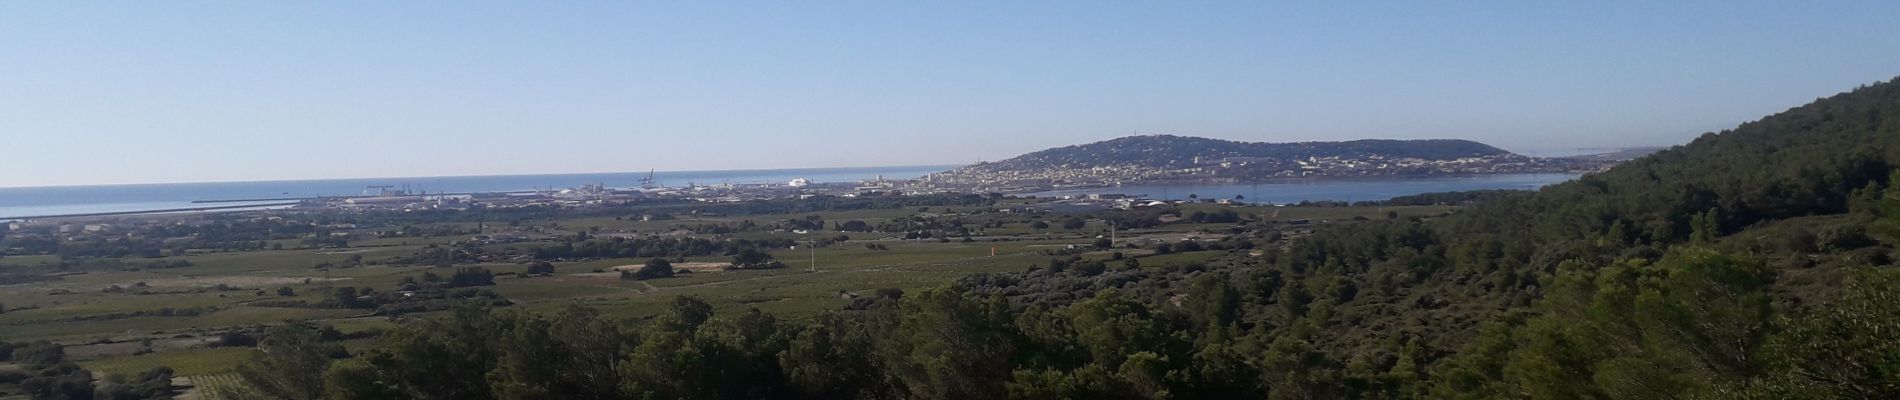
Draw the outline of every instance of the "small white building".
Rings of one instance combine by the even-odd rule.
[[[792,180],[788,182],[788,186],[793,187],[804,187],[809,186],[811,182],[808,179],[800,177]]]

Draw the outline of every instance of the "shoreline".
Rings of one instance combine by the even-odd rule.
[[[281,203],[223,206],[212,206],[147,210],[81,213],[25,216],[0,216],[0,221],[12,221],[42,219],[91,217],[108,216],[154,214],[187,212],[232,210],[252,208],[291,206],[300,204],[300,202],[285,202]]]
[[[1512,180],[1526,180],[1525,185],[1508,184],[1508,189],[1526,190],[1582,176],[1589,172],[1519,172],[1506,173],[1306,177],[1251,180],[1225,179],[1185,179],[1130,182],[1117,185],[1101,184],[1070,186],[1028,186],[1011,188],[1007,190],[980,190],[976,187],[953,187],[940,189],[962,193],[998,193],[1022,196],[1054,196],[1109,193],[1138,194],[1146,197],[1171,198],[1169,193],[1201,191],[1245,193],[1251,197],[1259,197],[1263,190],[1285,193],[1285,189],[1269,189],[1274,186],[1311,185],[1317,186],[1389,183],[1398,185],[1469,181],[1482,184],[1486,179],[1498,179],[1508,183]],[[265,208],[297,205],[306,200],[355,198],[364,196],[302,197],[194,200],[176,207],[163,207],[115,211],[34,213],[20,216],[0,216],[0,221],[120,216]],[[1358,200],[1368,193],[1364,190],[1352,190],[1359,193],[1308,193],[1306,197],[1312,200]],[[1417,193],[1474,190],[1457,187],[1417,188]],[[264,204],[222,205],[217,203],[274,201]],[[527,191],[505,191],[500,193],[519,193]],[[1254,186],[1260,186],[1249,191],[1243,190]],[[1214,188],[1231,188],[1226,191]]]
[[[272,179],[180,181],[103,183],[0,186],[0,191],[19,189],[24,190],[144,187],[187,185],[270,184],[277,183],[295,183],[341,181],[386,181],[464,179],[556,177],[608,175],[683,174],[708,174],[786,172],[792,173],[811,172],[850,171],[930,169],[938,172],[959,167],[955,165],[898,165],[890,166],[825,167],[797,168],[746,168],[738,169],[623,171],[589,172],[527,173],[420,176],[386,176]]]

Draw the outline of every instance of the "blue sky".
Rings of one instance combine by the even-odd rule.
[[[0,3],[0,186],[363,177],[939,164],[962,163],[1136,133],[1167,133],[1255,141],[1340,140],[1362,138],[1466,138],[1526,153],[1581,147],[1672,144],[1900,73],[1900,2],[1458,2],[938,2],[353,2],[116,2],[38,1]]]

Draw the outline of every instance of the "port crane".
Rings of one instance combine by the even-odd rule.
[[[654,170],[650,169],[649,174],[645,177],[640,179],[641,189],[651,189],[656,187],[655,183],[654,174]]]

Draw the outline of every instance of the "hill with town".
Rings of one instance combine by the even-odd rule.
[[[1465,174],[1584,171],[1602,168],[1602,163],[1584,159],[1555,159],[1524,156],[1475,141],[1451,139],[1411,140],[1372,139],[1336,142],[1303,142],[1283,143],[1249,142],[1171,135],[1146,135],[1047,149],[999,161],[974,164],[926,177],[934,184],[996,189],[1088,186],[1160,181],[1260,181],[1282,179],[1452,175]]]

